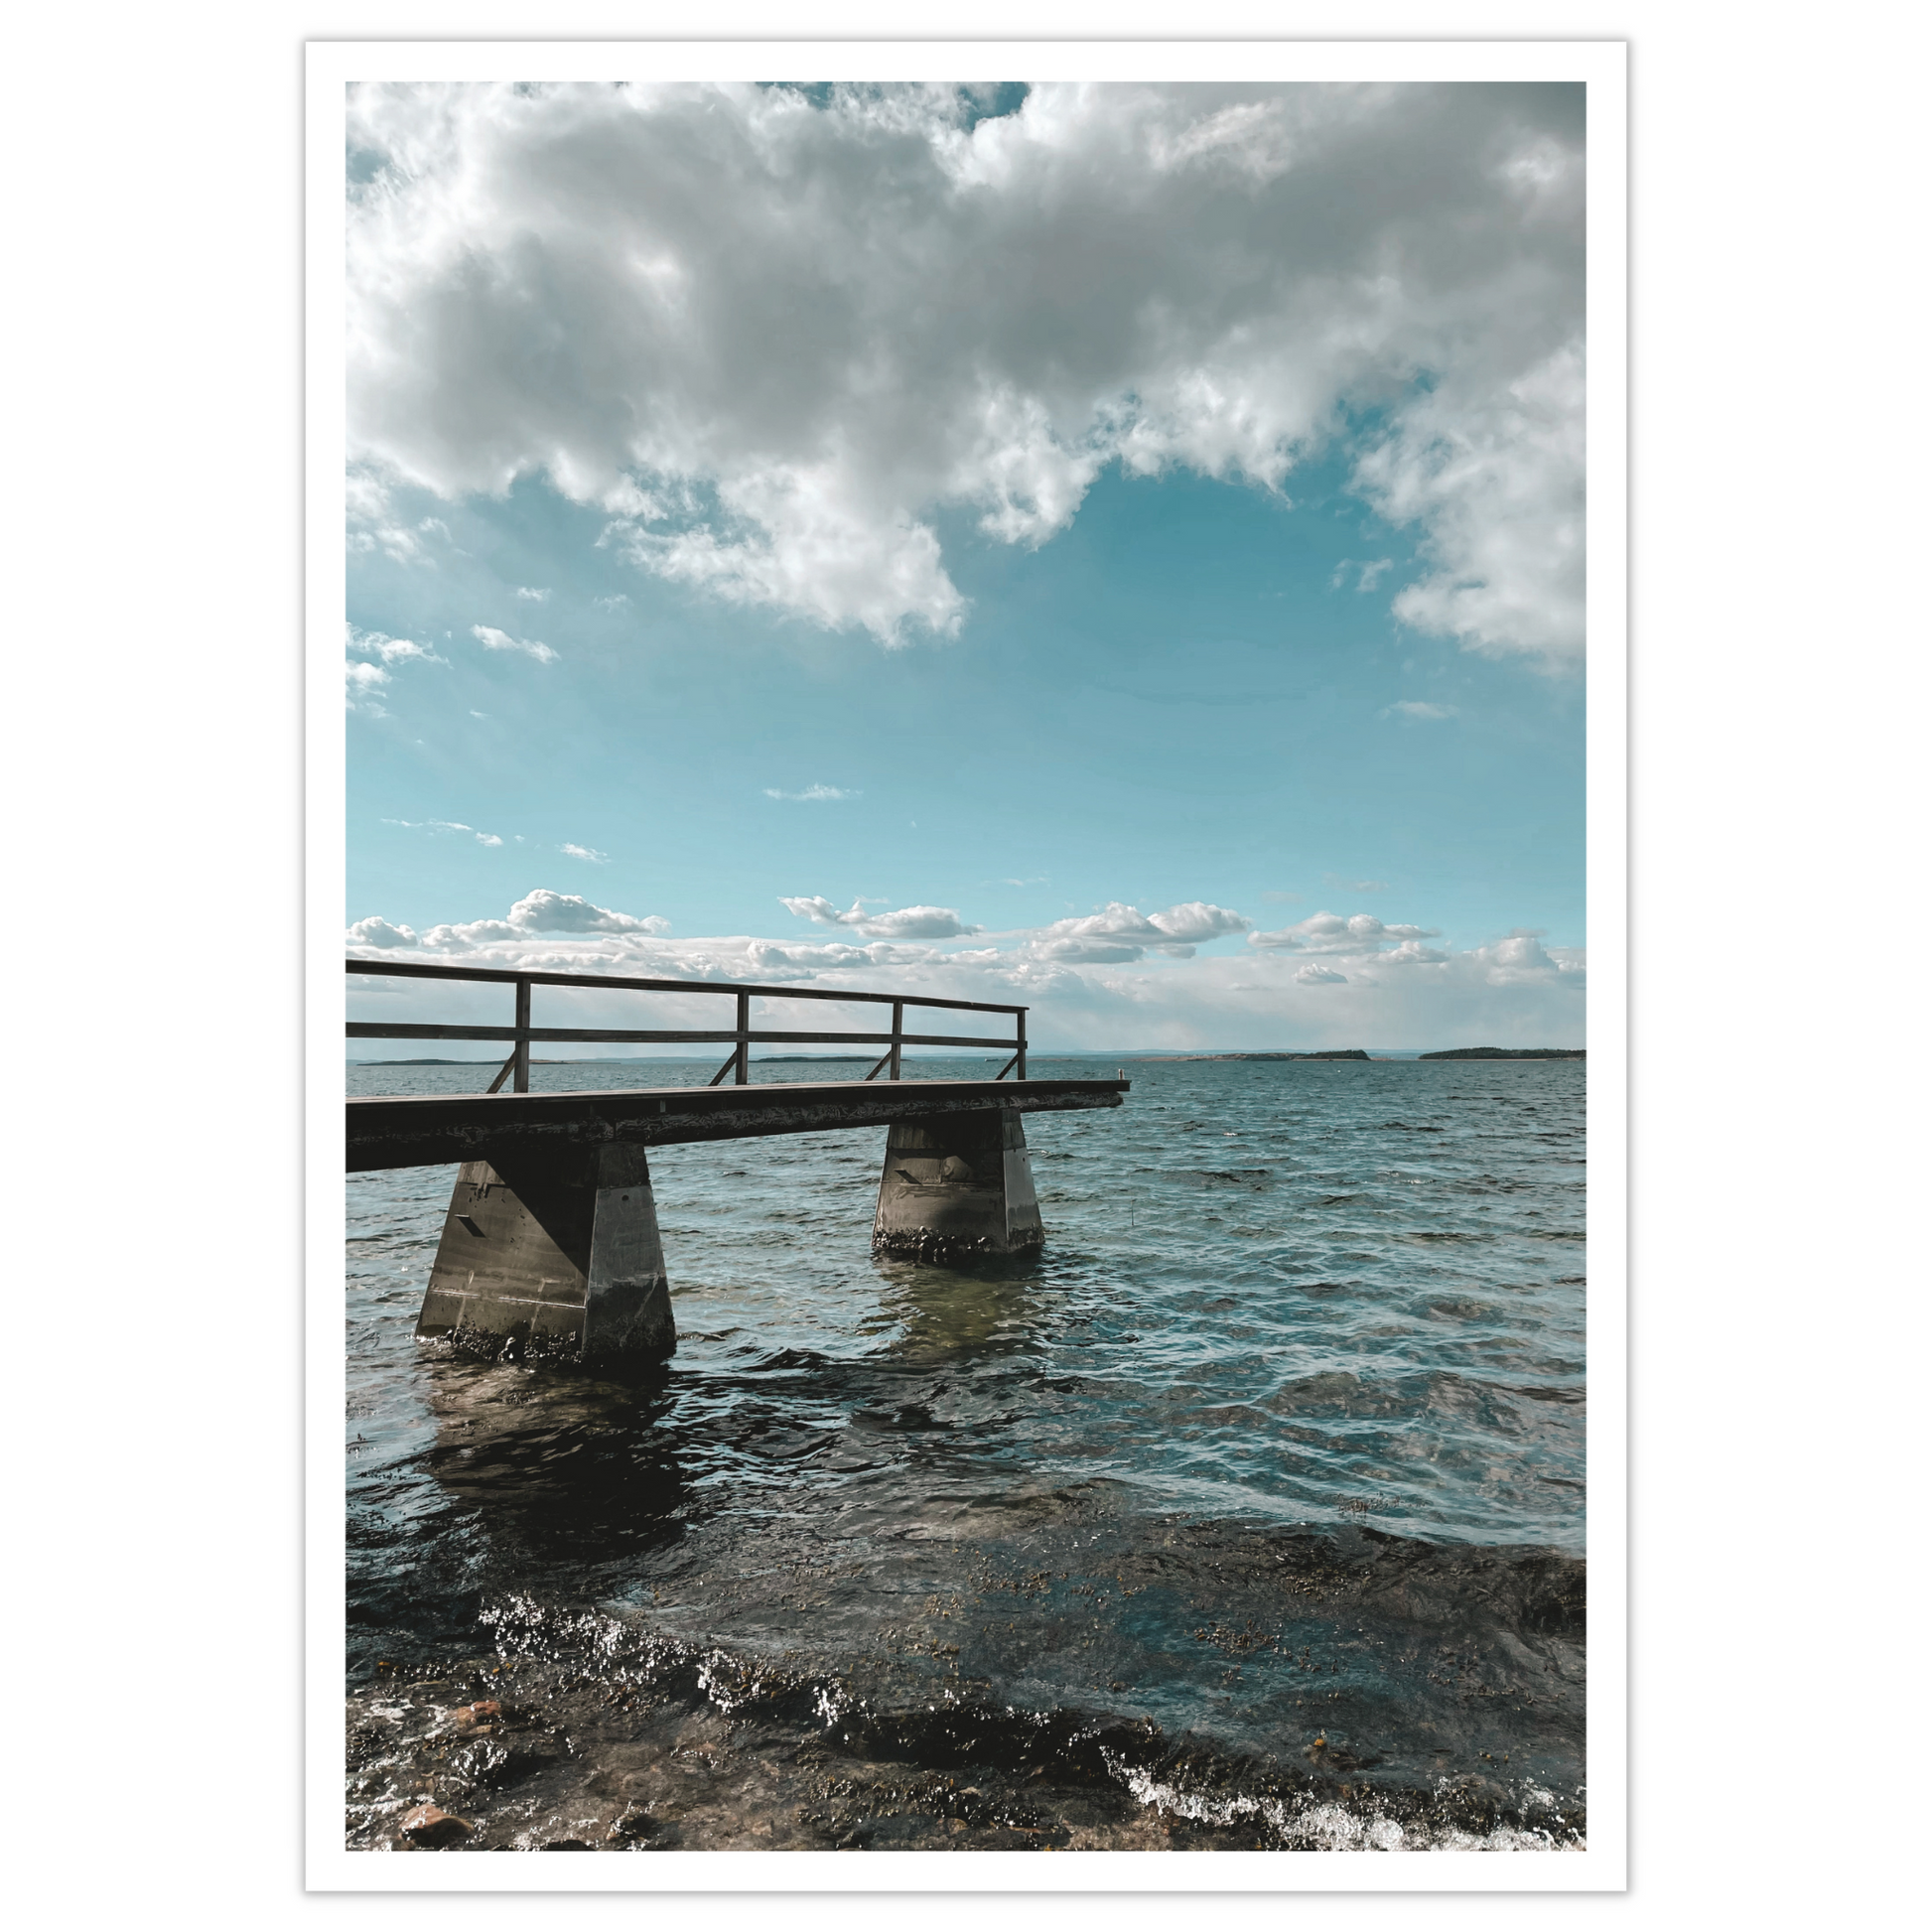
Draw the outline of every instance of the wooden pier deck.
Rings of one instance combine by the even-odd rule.
[[[869,1127],[990,1111],[1020,1113],[1119,1107],[1130,1085],[1126,1080],[1001,1079],[767,1083],[714,1087],[358,1098],[346,1101],[346,1158],[349,1173],[468,1162],[546,1151],[620,1144],[646,1147]]]
[[[504,1043],[510,1052],[484,1093],[364,1097],[346,1100],[347,1172],[455,1165],[459,1171],[416,1330],[420,1339],[519,1359],[540,1353],[582,1362],[660,1361],[676,1349],[675,1326],[648,1164],[649,1147],[879,1127],[888,1129],[871,1244],[874,1256],[936,1265],[1033,1253],[1045,1239],[1020,1116],[1032,1112],[1117,1108],[1130,1087],[1126,1079],[1029,1079],[1026,1007],[925,996],[348,959],[349,976],[506,986],[514,1000],[508,1025],[396,1018],[345,1025],[349,1039],[439,1039]],[[531,1045],[568,1042],[638,1045],[725,1044],[732,1050],[707,1085],[531,1093]],[[730,1027],[622,1028],[534,1025],[532,995],[538,989],[731,999]],[[884,1048],[860,1080],[751,1082],[751,1047],[781,1042]],[[754,1025],[753,1002],[820,1001],[891,1010],[888,1028],[808,1031]],[[993,1079],[905,1079],[904,1051],[923,1046],[994,1048],[1009,1055]],[[907,1008],[1004,1017],[1011,1035],[908,1033]]]

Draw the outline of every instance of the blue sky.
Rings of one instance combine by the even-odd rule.
[[[351,108],[348,943],[370,954],[899,989],[1034,1003],[1035,1038],[1068,1047],[1572,1044],[1583,1042],[1580,209],[1574,106],[1565,89],[1012,89],[1002,116],[938,89],[801,100],[780,90],[373,90]]]

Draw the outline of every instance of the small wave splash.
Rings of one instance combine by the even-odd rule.
[[[349,1846],[390,1850],[401,1817],[427,1797],[473,1826],[471,1849],[1147,1849],[1553,1851],[1582,1848],[1587,1818],[1581,1790],[1565,1796],[1498,1759],[1492,1774],[1433,1774],[1367,1754],[1358,1710],[1324,1721],[1295,1765],[1193,1731],[1172,1736],[1152,1718],[1122,1709],[1039,1709],[1003,1702],[999,1684],[917,1667],[957,1646],[912,1645],[910,1669],[883,1651],[842,1670],[830,1659],[680,1639],[642,1619],[517,1597],[483,1611],[497,1651],[404,1683],[389,1663],[349,1697]]]

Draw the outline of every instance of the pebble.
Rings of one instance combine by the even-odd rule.
[[[426,1801],[407,1813],[400,1822],[400,1834],[418,1846],[439,1848],[456,1843],[470,1836],[474,1828],[468,1821],[442,1810],[432,1803]]]

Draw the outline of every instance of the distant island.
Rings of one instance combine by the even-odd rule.
[[[379,1067],[386,1066],[462,1066],[494,1067],[501,1063],[495,1059],[462,1059],[426,1057],[399,1059],[349,1061],[351,1065]],[[530,1065],[583,1064],[595,1062],[561,1061],[531,1058]]]
[[[770,1064],[796,1062],[857,1060],[873,1058],[872,1054],[868,1051],[845,1054],[813,1054],[803,1053],[756,1056],[754,1064]]]
[[[1163,1063],[1175,1063],[1205,1061],[1368,1061],[1371,1056],[1363,1049],[1328,1049],[1308,1051],[1233,1052],[1181,1055],[1146,1056]]]
[[[1538,1048],[1518,1049],[1482,1046],[1441,1050],[1419,1054],[1420,1059],[1429,1060],[1586,1059],[1587,1049]]]

